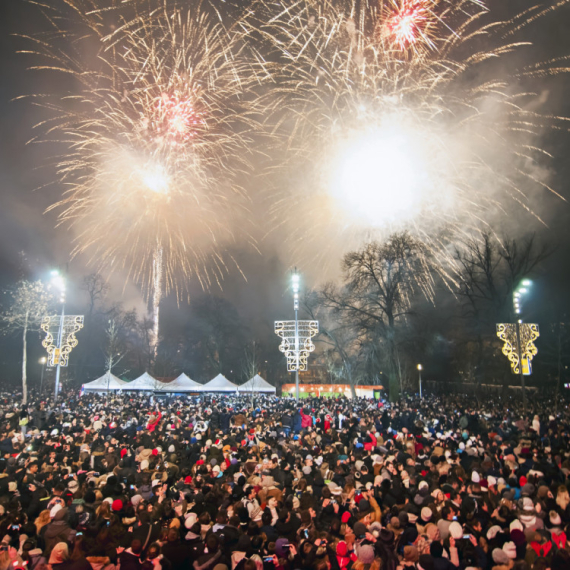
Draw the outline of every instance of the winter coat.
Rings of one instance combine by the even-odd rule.
[[[130,548],[121,553],[118,558],[118,570],[141,570],[142,564],[139,556],[133,554]]]
[[[75,535],[75,531],[71,528],[65,519],[67,514],[67,509],[64,508],[58,511],[53,521],[46,525],[45,530],[43,534],[43,538],[45,542],[45,548],[44,555],[49,558],[49,556],[53,548],[57,543],[62,542],[71,543]]]
[[[301,413],[301,425],[302,429],[305,429],[311,427],[313,423],[313,419],[310,415]]]
[[[169,541],[162,548],[162,555],[170,562],[172,570],[186,570],[190,564],[191,549],[185,544],[179,540],[173,542]]]

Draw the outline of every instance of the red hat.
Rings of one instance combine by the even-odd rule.
[[[121,457],[121,458],[125,456],[128,452],[128,450],[124,448],[123,448],[120,453]]]
[[[350,521],[351,516],[350,512],[346,511],[348,512],[344,512],[341,518],[342,523],[348,523],[349,519]]]
[[[204,464],[204,460],[200,459],[201,460],[196,461],[196,465],[202,465]]]
[[[112,504],[112,510],[115,511],[121,511],[123,508],[123,504],[122,500],[118,499],[115,499]]]
[[[156,448],[152,450],[152,454],[153,456],[157,456],[158,455],[158,451]]]
[[[527,484],[527,479],[524,475],[520,477],[519,482],[520,487],[522,487]]]
[[[341,541],[337,544],[336,551],[337,555],[343,557],[347,555],[348,550],[347,545],[345,541]]]
[[[184,483],[187,484],[191,484],[192,482],[192,478],[191,476],[187,476],[184,480]]]

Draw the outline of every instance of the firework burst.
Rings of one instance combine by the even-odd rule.
[[[258,4],[250,16],[250,31],[262,37],[272,55],[275,88],[265,102],[275,130],[288,150],[283,197],[275,204],[275,219],[295,227],[287,232],[295,237],[299,254],[329,260],[369,239],[402,229],[411,230],[434,254],[445,255],[446,244],[458,234],[486,229],[509,210],[520,207],[534,216],[533,200],[537,190],[552,190],[539,171],[549,154],[540,144],[546,130],[564,128],[566,118],[538,113],[540,96],[525,90],[527,79],[567,72],[566,57],[519,66],[533,54],[532,45],[519,35],[565,1],[548,8],[532,7],[509,21],[496,21],[491,11],[479,0],[404,0],[324,2],[274,0]]]
[[[188,9],[174,9],[168,0],[155,2],[149,12],[133,12],[133,3],[113,4],[104,9],[97,3],[68,0],[69,13],[56,12],[44,6],[54,30],[41,37],[29,38],[35,46],[31,53],[45,62],[37,67],[71,75],[75,83],[71,93],[57,102],[43,96],[38,100],[55,112],[52,120],[43,125],[50,138],[67,144],[68,152],[57,160],[58,179],[65,187],[64,197],[50,208],[58,212],[60,223],[72,227],[77,235],[74,255],[86,253],[102,271],[125,269],[152,299],[155,312],[164,290],[174,289],[178,295],[187,293],[190,281],[197,278],[204,288],[221,281],[228,267],[227,244],[233,241],[240,214],[246,214],[245,192],[238,182],[242,175],[251,171],[251,136],[258,124],[253,120],[252,86],[257,79],[242,52],[244,45],[203,6],[195,3]],[[248,226],[242,217],[239,228]]]

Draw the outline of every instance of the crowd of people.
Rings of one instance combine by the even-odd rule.
[[[526,411],[515,402],[496,398],[485,401],[453,396],[403,400],[396,404],[370,400],[258,398],[213,395],[165,400],[114,394],[17,405],[9,397],[0,401],[0,570],[456,570],[570,570],[570,413],[567,404],[534,400]]]

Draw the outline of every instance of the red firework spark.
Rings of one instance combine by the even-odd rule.
[[[427,15],[428,11],[421,1],[416,0],[408,1],[404,0],[401,5],[387,20],[386,25],[395,42],[401,49],[405,49],[416,42],[421,33],[421,27],[427,19]]]
[[[194,104],[193,97],[189,96],[182,97],[176,93],[172,95],[164,93],[156,99],[155,112],[155,127],[159,134],[167,138],[172,142],[186,142],[194,138],[199,127],[203,123],[201,115],[196,109]]]

